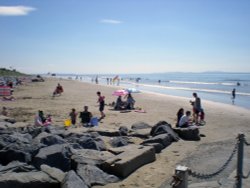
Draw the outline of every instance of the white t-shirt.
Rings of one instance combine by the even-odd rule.
[[[184,124],[189,123],[189,117],[185,115],[183,115],[180,120],[179,123],[179,127],[182,127]]]

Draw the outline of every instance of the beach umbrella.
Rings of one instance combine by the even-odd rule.
[[[128,88],[124,90],[127,91],[129,93],[140,93],[140,91],[138,89],[134,88]]]
[[[128,91],[124,90],[117,90],[112,93],[113,96],[121,96],[129,94],[128,93]]]

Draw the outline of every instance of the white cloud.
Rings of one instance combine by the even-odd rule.
[[[100,20],[101,23],[110,24],[121,24],[122,22],[122,21],[110,19],[104,19]]]
[[[36,10],[35,8],[26,6],[0,6],[0,16],[21,16],[26,15],[30,12]]]

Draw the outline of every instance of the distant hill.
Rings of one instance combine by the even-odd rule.
[[[0,68],[0,76],[27,76],[27,74],[22,73],[15,70],[16,69],[11,70],[4,68]]]

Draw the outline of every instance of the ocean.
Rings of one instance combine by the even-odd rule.
[[[240,106],[245,108],[250,109],[250,73],[235,73],[213,72],[208,72],[204,73],[168,73],[146,74],[123,74],[119,75],[120,80],[119,85],[122,88],[135,88],[141,91],[145,91],[158,93],[162,94],[192,98],[192,93],[196,92],[201,99],[202,100],[206,100],[228,104],[232,104],[232,90],[236,88],[236,97],[234,103],[235,106]],[[74,79],[78,76],[78,80],[86,82],[94,82],[96,77],[98,76],[98,80],[99,84],[107,85],[107,78],[113,78],[117,75],[73,75],[57,75],[69,78]],[[116,79],[115,85],[118,84]],[[82,79],[80,80],[80,76]]]

